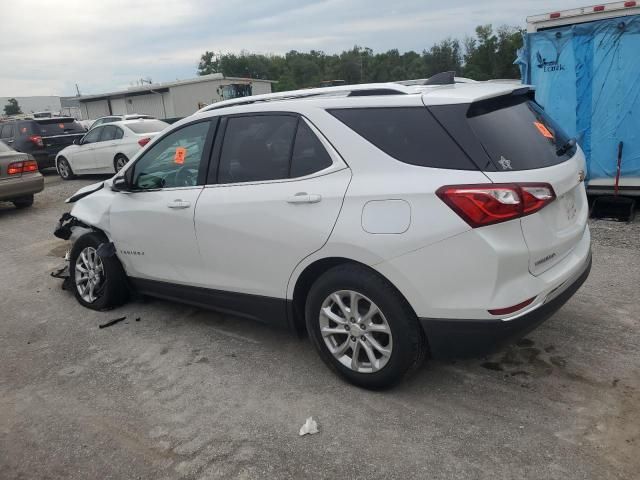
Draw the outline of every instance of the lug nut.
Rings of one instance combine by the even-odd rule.
[[[346,331],[349,331],[350,330],[350,326],[349,325],[345,325],[345,327],[344,327]]]
[[[355,336],[351,336],[351,341],[354,342],[356,341],[356,337]]]

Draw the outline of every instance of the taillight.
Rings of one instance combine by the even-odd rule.
[[[492,309],[488,310],[489,313],[493,315],[506,315],[520,310],[531,304],[535,299],[537,297],[533,297],[520,303],[519,304],[504,308]]]
[[[633,7],[635,7],[637,3],[636,1],[627,1],[624,3],[624,7],[628,8]]]
[[[594,6],[593,9],[594,12],[600,12],[605,10],[605,6],[603,5],[597,5],[599,6]]]
[[[143,147],[150,142],[151,138],[147,137],[145,138],[141,138],[143,139],[138,140],[138,144],[142,147]]]
[[[549,16],[550,19],[555,19],[560,17],[561,16],[560,12],[553,12],[555,13],[551,13]]]
[[[516,184],[494,184],[460,185],[445,186],[438,189],[436,193],[440,199],[456,212],[459,216],[473,228],[504,222],[537,212],[555,199],[555,194],[551,185],[544,183],[520,183]]]
[[[38,166],[36,161],[30,160],[26,160],[28,161],[13,162],[8,165],[7,172],[8,175],[14,175],[24,173],[38,172]]]
[[[31,135],[30,137],[29,135],[29,140],[37,146],[42,147],[44,146],[43,141],[41,136],[37,135]]]

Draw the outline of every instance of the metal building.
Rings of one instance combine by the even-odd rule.
[[[219,101],[242,96],[270,93],[273,81],[269,80],[229,77],[225,77],[221,74],[210,74],[191,79],[171,82],[132,87],[126,90],[96,95],[87,95],[78,97],[83,119],[93,119],[110,115],[135,113],[152,115],[158,118],[164,119],[188,116],[203,106]]]

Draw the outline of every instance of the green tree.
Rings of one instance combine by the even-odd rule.
[[[4,109],[5,115],[12,115],[21,114],[22,112],[18,102],[15,98],[9,98],[6,105],[5,104]]]

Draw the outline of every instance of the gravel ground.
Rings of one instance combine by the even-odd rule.
[[[68,244],[51,236],[52,228],[66,206],[62,199],[96,178],[64,182],[49,173],[46,188],[31,209],[18,211],[8,204],[0,204],[0,286],[0,479],[69,479],[386,478],[474,478],[637,479],[640,466],[640,223],[592,222],[594,263],[590,278],[566,306],[524,340],[482,360],[427,363],[417,374],[393,390],[374,393],[354,388],[332,375],[313,351],[308,341],[241,319],[158,300],[137,300],[109,313],[84,310],[48,273],[58,267]],[[320,434],[300,438],[297,431],[309,415],[319,422]],[[101,330],[98,325],[124,315],[127,320]]]

